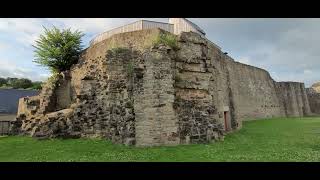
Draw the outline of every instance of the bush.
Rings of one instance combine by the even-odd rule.
[[[7,85],[15,89],[19,89],[20,88],[24,89],[29,88],[32,86],[32,81],[28,79],[24,78],[20,79],[16,78],[9,78],[8,83],[7,81]]]
[[[40,90],[42,89],[42,82],[33,82],[31,88],[31,89]]]
[[[5,78],[0,78],[0,87],[6,85],[7,81]]]
[[[155,46],[162,44],[168,45],[170,47],[174,50],[177,50],[178,49],[178,45],[177,40],[175,35],[168,33],[160,33],[160,34],[155,40],[153,43],[153,45],[157,45]]]
[[[40,39],[36,40],[35,51],[35,58],[34,62],[42,66],[48,67],[53,73],[58,73],[67,70],[69,70],[71,66],[77,62],[81,51],[82,50],[81,39],[83,36],[82,32],[78,31],[72,32],[70,29],[60,30],[54,26],[53,29],[47,30],[49,29],[44,28],[45,30],[44,34],[40,35]]]
[[[9,78],[0,78],[0,88],[3,89],[31,89],[40,90],[41,88],[42,82],[36,81],[37,82],[32,82],[31,80],[24,78],[13,78],[7,77]],[[5,82],[6,83],[1,83],[1,82]]]

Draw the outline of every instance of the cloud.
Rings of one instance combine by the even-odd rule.
[[[305,75],[312,74],[312,71],[308,69],[305,69],[303,72]]]
[[[21,66],[19,66],[11,61],[2,59],[0,61],[0,77],[13,77],[22,78],[26,78],[30,79],[34,81],[41,81],[46,80],[49,75],[48,73],[41,73],[35,69],[28,68]]]
[[[320,19],[286,19],[282,18],[272,19],[256,19],[252,18],[250,19],[191,19],[195,22],[207,32],[207,37],[211,40],[219,45],[223,50],[228,52],[235,60],[255,66],[263,68],[271,72],[271,76],[279,81],[303,81],[308,86],[320,79],[320,75],[317,70],[320,69],[320,47],[318,43],[320,40]],[[278,78],[274,77],[276,73]]]
[[[16,40],[17,41],[23,45],[27,46],[31,46],[42,31],[42,27],[43,21],[40,19],[13,19],[7,18],[9,19],[2,19],[0,22],[0,31],[1,33],[5,33],[11,37],[12,37],[12,40]]]
[[[243,57],[239,58],[236,60],[234,60],[242,63],[245,64],[250,64],[250,61],[248,57]]]
[[[10,46],[4,43],[1,43],[0,41],[0,52],[8,49],[9,47]]]
[[[205,30],[209,39],[218,45],[232,57],[237,61],[259,67],[268,70],[273,78],[278,81],[303,81],[308,86],[315,82],[320,80],[320,63],[319,59],[320,55],[320,46],[317,45],[320,40],[320,19],[292,19],[279,18],[275,19],[261,18],[250,18],[246,19],[234,18],[227,19],[221,18],[189,18],[195,23]],[[49,74],[44,68],[36,68],[32,62],[33,54],[31,45],[43,30],[42,26],[50,26],[54,25],[61,28],[65,28],[69,27],[73,30],[78,29],[83,31],[86,35],[84,39],[85,46],[96,35],[110,29],[139,20],[141,18],[118,18],[114,19],[106,18],[40,18],[36,19],[0,19],[0,61],[3,65],[3,59],[10,59],[9,63],[13,62],[19,66],[14,65],[11,69],[7,69],[0,67],[2,72],[13,74],[13,72],[20,76],[24,74],[34,78],[41,78],[41,74]],[[148,18],[148,20],[167,22],[167,18]]]

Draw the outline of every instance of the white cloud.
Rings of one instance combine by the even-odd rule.
[[[305,75],[312,74],[312,71],[308,69],[305,69],[303,72]]]
[[[197,24],[206,31],[208,38],[223,48],[223,50],[236,55],[235,59],[243,63],[263,68],[269,71],[272,77],[279,81],[302,81],[309,84],[320,79],[320,75],[317,69],[320,69],[320,50],[318,44],[320,40],[320,19],[233,19],[191,18],[189,19]],[[78,29],[87,34],[86,39],[90,39],[97,34],[122,25],[139,20],[141,18],[120,18],[116,19],[104,18],[39,18],[37,19],[0,19],[0,69],[2,73],[5,72],[14,75],[14,71],[17,76],[26,75],[36,78],[46,77],[46,72],[42,71],[38,72],[32,68],[24,68],[32,66],[23,66],[18,62],[27,62],[23,57],[31,58],[32,50],[30,50],[31,45],[43,30],[42,26],[47,26],[54,25],[61,28],[69,27],[73,30]],[[18,58],[8,58],[4,53],[21,54]],[[4,64],[3,59],[11,59],[7,62],[15,62],[20,66]],[[151,20],[166,22],[167,18],[160,18]],[[17,41],[16,45],[10,42],[10,41]],[[2,38],[8,38],[7,42]],[[23,55],[30,53],[27,57]],[[31,71],[35,74],[31,76]]]
[[[29,45],[33,44],[37,37],[38,37],[42,30],[42,23],[43,23],[41,19],[13,19],[7,18],[9,19],[1,19],[0,22],[0,32],[5,33],[11,36],[16,40],[21,43],[21,45],[29,46]]]
[[[41,18],[19,19],[13,19],[7,18],[9,19],[0,19],[0,32],[6,33],[23,45],[27,47],[31,47],[31,46],[43,31],[43,26],[47,27],[48,26],[56,26],[62,28],[71,28],[71,30],[80,30],[87,34],[91,34],[89,38],[93,38],[92,36],[110,29],[138,20],[139,19],[133,18],[120,18],[116,19],[106,18]]]
[[[0,42],[0,51],[3,51],[8,49],[9,47],[10,46],[4,43]]]
[[[250,64],[250,61],[248,57],[240,57],[242,58],[238,58],[238,62],[240,62],[246,64]]]
[[[24,66],[19,66],[11,61],[2,59],[0,61],[0,77],[13,77],[22,78],[26,78],[30,79],[34,81],[42,81],[46,79],[49,75],[50,74],[41,73],[35,70],[35,69],[23,67]]]
[[[139,20],[135,18],[48,18],[47,21],[50,22],[49,24],[61,27],[67,28],[71,28],[71,30],[80,30],[86,33],[98,34],[116,27],[121,26],[134,21]]]
[[[195,19],[200,25],[206,28],[207,35],[210,39],[218,41],[217,44],[232,54],[236,54],[240,57],[246,57],[247,59],[236,58],[245,63],[266,69],[270,72],[275,72],[277,76],[277,81],[301,81],[309,85],[320,79],[320,75],[317,70],[320,69],[320,63],[319,59],[320,55],[320,47],[317,45],[320,40],[320,19]],[[273,78],[275,75],[271,73]]]
[[[276,81],[282,81],[277,72],[271,71],[270,74],[271,77]]]

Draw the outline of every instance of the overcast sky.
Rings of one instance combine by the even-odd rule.
[[[187,18],[195,23],[207,33],[207,37],[221,47],[226,52],[237,61],[256,66],[268,70],[275,81],[299,81],[303,82],[308,86],[315,82],[320,81],[320,47],[318,43],[320,42],[320,19],[249,19],[197,18]],[[44,19],[0,19],[0,77],[25,77],[34,80],[45,80],[49,75],[49,71],[44,68],[39,66],[32,62],[34,53],[32,45],[34,42],[43,31],[43,26],[48,27],[54,25],[61,28],[65,28],[80,29],[86,34],[83,40],[84,47],[88,46],[88,42],[97,34],[102,32],[140,19],[127,18],[125,19],[80,19]],[[146,18],[144,19],[166,22],[169,20],[165,18]]]

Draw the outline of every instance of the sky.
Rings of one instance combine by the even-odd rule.
[[[273,79],[277,81],[293,81],[304,82],[307,87],[320,80],[320,48],[319,44],[320,40],[320,19],[314,19],[310,18],[302,19],[284,19],[278,18],[274,19],[252,18],[186,18],[196,24],[206,32],[207,38],[222,48],[222,51],[226,52],[236,61],[262,68],[268,71]],[[29,19],[27,18],[16,19],[5,18],[0,20],[0,77],[9,77],[28,78],[34,81],[44,81],[51,74],[47,69],[34,63],[34,48],[31,46],[43,31],[43,27],[52,27],[53,25],[60,28],[70,28],[73,30],[80,30],[84,32],[83,42],[83,46],[87,47],[90,40],[100,33],[141,19],[141,18],[42,18]],[[168,18],[144,18],[142,19],[164,22],[168,22]]]

